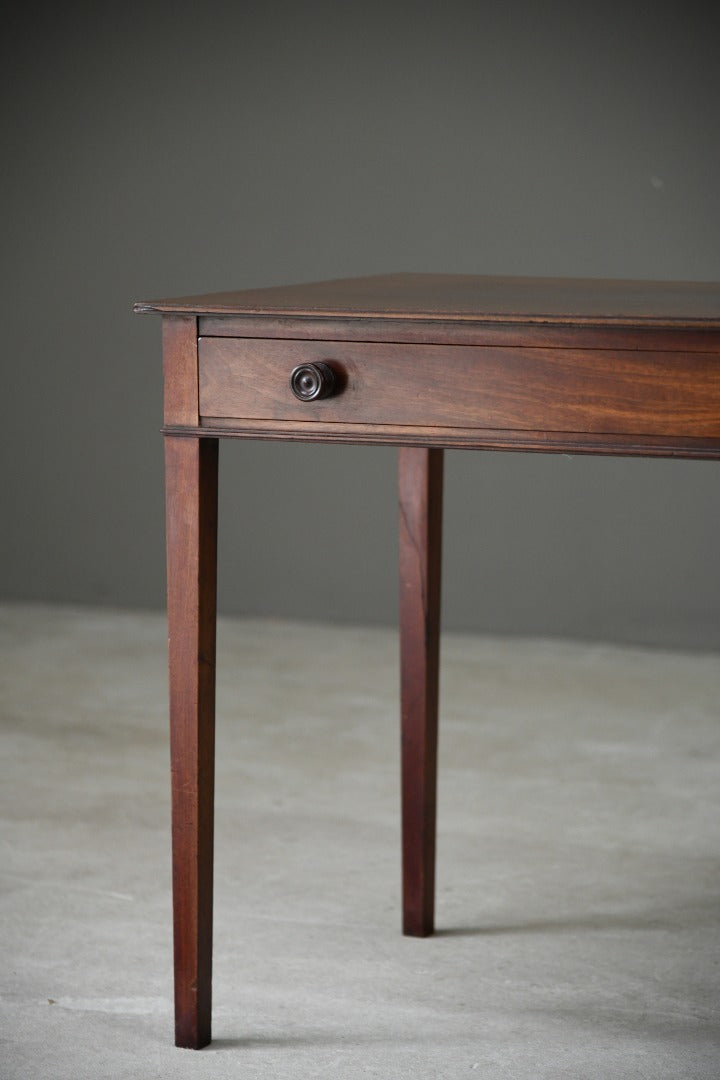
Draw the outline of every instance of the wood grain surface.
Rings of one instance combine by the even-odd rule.
[[[311,422],[319,425],[381,425],[391,427],[470,428],[706,438],[720,439],[720,357],[714,354],[624,350],[595,350],[352,343],[323,343],[253,339],[201,338],[199,344],[199,409],[202,417]],[[331,399],[300,403],[289,390],[289,376],[295,364],[326,362],[339,377],[340,389]]]
[[[720,283],[464,275],[399,273],[382,275],[138,302],[135,311],[236,314],[317,315],[357,317],[466,319],[513,322],[589,323],[606,325],[709,326],[720,328]]]
[[[166,425],[197,425],[199,411],[198,407],[197,350],[197,318],[189,315],[169,315],[163,317],[164,421]]]

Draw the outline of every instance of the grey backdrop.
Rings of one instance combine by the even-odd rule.
[[[153,4],[28,6],[3,27],[4,374],[1,594],[7,598],[160,608],[164,600],[159,320],[131,315],[132,299],[396,270],[720,279],[719,21],[708,4],[337,3]],[[719,466],[711,464],[452,452],[447,459],[445,626],[505,632],[558,634],[694,646],[720,645]],[[396,618],[394,456],[392,450],[226,443],[221,450],[220,604],[223,611],[381,623]]]

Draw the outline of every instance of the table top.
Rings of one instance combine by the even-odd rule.
[[[202,315],[247,315],[461,321],[538,324],[720,329],[720,283],[529,277],[498,277],[475,275],[400,273],[138,302],[134,311]]]

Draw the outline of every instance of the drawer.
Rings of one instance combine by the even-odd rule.
[[[504,347],[200,337],[198,358],[200,420],[266,421],[275,425],[312,424],[331,433],[370,425],[390,430],[483,429],[717,438],[720,434],[720,357],[718,353]],[[290,374],[298,364],[327,364],[334,372],[337,387],[331,397],[300,402],[290,389]]]

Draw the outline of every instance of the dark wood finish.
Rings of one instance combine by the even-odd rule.
[[[195,1048],[205,1046],[211,1038],[214,752],[215,665],[218,440],[167,437],[166,448],[167,553],[172,813],[176,1046]]]
[[[398,465],[399,515],[399,611],[400,615],[402,834],[403,882],[403,933],[414,936],[428,936],[434,930],[434,903],[438,717],[443,450],[422,448],[400,448]]]
[[[720,438],[720,362],[717,354],[662,352],[389,344],[337,342],[332,344],[284,340],[199,338],[199,407],[201,416],[296,421],[348,426],[362,424],[417,427],[427,431],[437,428],[471,428],[565,432],[584,434],[648,435]],[[341,386],[330,398],[300,403],[288,387],[293,367],[321,363],[332,366]]]
[[[135,310],[163,312],[167,494],[169,655],[173,802],[173,874],[175,945],[176,1039],[180,1046],[199,1047],[210,1041],[211,992],[217,466],[218,436],[399,445],[403,855],[403,925],[406,933],[425,936],[433,930],[442,477],[442,447],[720,458],[720,284],[396,274],[139,303]],[[288,387],[293,366],[329,362],[338,380],[332,398],[299,403]]]
[[[199,412],[198,403],[198,369],[197,320],[194,316],[181,315],[163,317],[164,414],[165,425],[197,425]]]
[[[401,273],[178,298],[137,303],[135,310],[194,314],[324,316],[418,319],[467,320],[490,322],[548,323],[574,325],[685,327],[720,327],[720,284],[714,283],[518,277],[497,277],[470,275]]]
[[[371,317],[329,317],[254,315],[205,315],[198,318],[199,336],[213,337],[358,341],[393,343],[441,344],[565,348],[593,348],[720,352],[720,332],[711,325],[683,330],[682,325],[662,327],[646,326],[575,324],[555,324],[550,322],[514,323],[468,319],[454,321]]]
[[[319,425],[313,421],[292,423],[258,420],[243,420],[240,427],[237,420],[222,418],[202,418],[200,433],[223,437],[281,441],[295,441],[379,445],[425,446],[442,448],[626,456],[665,457],[706,460],[720,458],[720,442],[716,439],[706,439],[677,437],[630,436],[553,432],[450,428],[389,427],[377,425]],[[194,431],[170,426],[165,433],[195,435]]]

